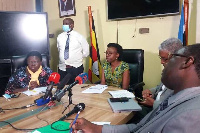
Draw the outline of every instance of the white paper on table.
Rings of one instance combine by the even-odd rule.
[[[40,93],[42,92],[32,89],[34,90],[29,90],[22,92],[28,96],[41,94]]]
[[[44,92],[45,94],[47,87],[48,86],[44,87],[38,87],[33,89],[40,92]]]
[[[107,85],[103,85],[97,84],[99,85],[92,86],[87,89],[81,92],[84,93],[101,93],[106,89],[108,88]]]
[[[43,87],[39,87],[32,89],[34,90],[29,90],[22,92],[25,94],[29,96],[33,95],[37,95],[41,93],[45,93],[47,88],[47,86]],[[51,89],[53,90],[56,88]]]
[[[100,125],[106,125],[104,124],[110,125],[111,122],[92,122],[93,124]]]
[[[111,94],[113,98],[127,97],[128,98],[134,98],[135,96],[133,93],[126,90],[119,90],[117,91],[108,91],[109,94],[110,92],[110,96]]]

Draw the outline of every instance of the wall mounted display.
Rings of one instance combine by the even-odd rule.
[[[42,54],[44,54],[49,55],[50,51],[49,50],[49,43],[48,22],[47,13],[31,12],[18,12],[14,11],[16,12],[0,12],[0,21],[1,19],[0,28],[0,56],[0,60],[3,59],[8,59],[12,56],[17,56],[24,55],[34,50],[38,51]]]
[[[153,17],[158,16],[174,15],[179,14],[179,6],[180,0],[107,0],[107,12],[108,20],[128,19],[135,18]]]
[[[75,0],[59,0],[59,11],[60,17],[71,16],[75,16],[76,13],[75,8]]]

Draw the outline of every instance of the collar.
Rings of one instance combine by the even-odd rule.
[[[200,86],[198,87],[193,87],[185,89],[175,94],[174,94],[169,98],[168,103],[169,105],[177,102],[189,99],[194,97],[198,95],[200,95]]]

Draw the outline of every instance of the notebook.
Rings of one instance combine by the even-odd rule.
[[[110,95],[114,98],[126,97],[130,98],[134,98],[135,97],[134,94],[126,90],[120,90],[116,91],[109,91],[107,92],[111,94]]]
[[[127,102],[111,102],[110,99],[109,97],[108,102],[110,105],[114,113],[115,112],[124,112],[137,111],[141,111],[142,109],[140,105],[135,101],[133,99],[129,99],[129,101]]]
[[[69,124],[70,126],[70,123],[63,121],[58,121],[50,125],[45,126],[41,128],[35,130],[31,133],[69,133],[70,129]]]

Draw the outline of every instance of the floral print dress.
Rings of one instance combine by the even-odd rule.
[[[105,79],[107,85],[115,86],[116,87],[120,87],[121,89],[122,85],[122,80],[124,71],[129,70],[129,66],[128,63],[127,63],[123,61],[122,60],[119,66],[115,68],[114,72],[112,74],[112,68],[110,63],[109,62],[105,62],[102,67],[103,67],[104,71]]]
[[[27,87],[31,79],[31,77],[26,74],[26,67],[22,67],[20,68],[10,77],[7,85],[5,90],[7,94],[8,93],[11,92],[16,88],[23,88]],[[38,79],[40,84],[39,86],[47,86],[49,83],[48,79],[50,75],[52,72],[52,70],[48,67],[44,67],[43,66],[42,71],[39,75]]]

